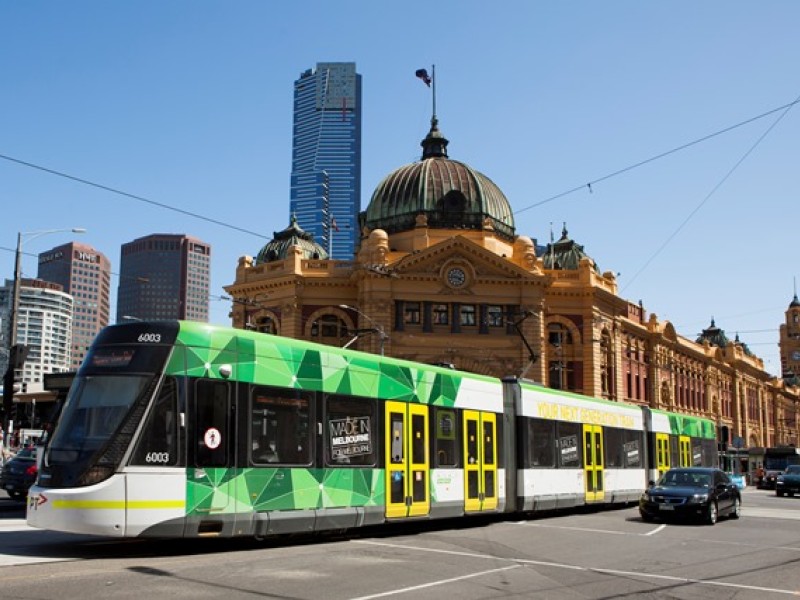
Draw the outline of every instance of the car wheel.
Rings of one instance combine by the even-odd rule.
[[[775,492],[778,497],[782,497],[784,496],[784,492],[780,490],[779,490]]]
[[[793,497],[794,496],[794,492],[791,491],[787,492],[787,493],[789,497]]]
[[[730,518],[735,519],[740,518],[741,514],[741,502],[739,498],[735,498],[733,506],[730,514]]]
[[[654,521],[653,517],[646,513],[640,511],[640,515],[643,521],[648,523]]]
[[[707,507],[706,516],[705,520],[708,525],[715,525],[718,519],[718,508],[716,502],[711,501]]]

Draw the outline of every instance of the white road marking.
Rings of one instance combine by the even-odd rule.
[[[573,570],[628,577],[635,577],[645,580],[665,580],[681,583],[730,588],[734,589],[766,592],[794,596],[800,596],[800,591],[751,585],[656,574],[644,572],[597,568],[536,560],[500,557],[484,554],[466,553],[458,551],[453,551],[379,542],[367,540],[353,540],[353,543],[372,545],[398,549],[476,557],[497,561],[506,561],[516,563],[516,565],[531,565],[548,567],[560,569]],[[403,589],[372,596],[364,596],[354,600],[363,600],[401,593],[415,588],[405,588]],[[438,585],[446,583],[445,579],[440,582],[434,582],[433,585]],[[491,572],[487,571],[482,573],[470,575],[475,576]]]
[[[477,573],[472,573],[468,575],[440,580],[424,584],[397,589],[365,596],[356,597],[350,600],[368,600],[402,594],[459,581],[517,568],[519,568],[523,565],[512,565],[510,566],[484,571]]]
[[[648,536],[653,535],[661,531],[665,528],[666,528],[666,524],[661,525],[655,529],[647,533],[641,534],[639,535]]]

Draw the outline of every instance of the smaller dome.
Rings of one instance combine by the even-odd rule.
[[[701,343],[705,340],[708,341],[711,346],[715,346],[721,348],[725,348],[730,343],[724,331],[715,325],[715,321],[712,316],[711,323],[709,327],[703,330],[699,337],[696,339],[696,343]]]
[[[305,259],[319,259],[323,260],[329,258],[327,251],[319,244],[315,242],[313,234],[304,231],[297,223],[296,217],[292,214],[290,225],[281,232],[274,232],[274,238],[261,249],[254,262],[255,265],[286,259],[292,247],[296,246],[300,248]]]
[[[570,239],[565,225],[563,226],[561,238],[556,242],[552,242],[547,245],[542,255],[545,269],[562,270],[577,270],[583,257],[589,258],[596,271],[597,266],[594,260],[585,253],[583,246]]]

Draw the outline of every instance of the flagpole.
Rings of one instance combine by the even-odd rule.
[[[432,83],[432,117],[435,121],[436,117],[436,84],[435,67],[435,63],[432,66],[432,73],[431,77]]]

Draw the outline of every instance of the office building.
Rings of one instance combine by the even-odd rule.
[[[99,331],[110,323],[110,262],[106,256],[89,245],[75,242],[71,242],[38,254],[38,279],[62,285],[64,291],[73,296],[74,302],[74,310],[72,330],[70,369],[77,370],[94,338]]]
[[[210,245],[195,238],[181,234],[152,234],[122,245],[121,250],[119,283],[117,299],[117,323],[127,319],[154,320],[166,320],[177,319],[208,322],[209,312]]]
[[[60,285],[36,279],[20,279],[19,307],[16,314],[17,328],[16,343],[27,347],[28,351],[21,373],[16,379],[23,384],[23,391],[28,392],[42,391],[43,374],[63,372],[70,370],[73,309],[73,299]],[[13,300],[14,280],[6,280],[4,286],[0,288],[0,316],[3,326],[3,339],[8,340],[11,334],[9,317]],[[0,372],[6,372],[8,358],[5,353],[0,358]]]
[[[358,231],[358,213],[360,209],[361,177],[361,126],[362,120],[361,75],[357,74],[355,63],[333,63],[317,63],[316,69],[307,69],[294,84],[293,144],[290,201],[290,210],[303,230],[313,235],[332,258],[346,260],[353,259]]]

